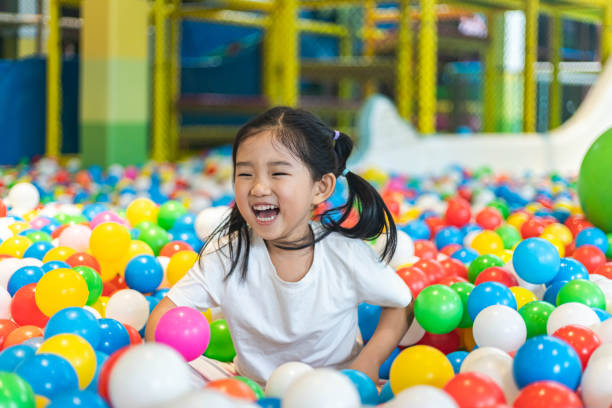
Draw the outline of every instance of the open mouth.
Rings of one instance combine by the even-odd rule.
[[[271,204],[264,205],[256,205],[251,207],[255,215],[258,222],[261,223],[269,223],[274,221],[280,211],[279,207]]]

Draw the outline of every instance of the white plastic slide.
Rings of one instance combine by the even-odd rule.
[[[548,133],[486,134],[459,135],[449,134],[424,136],[419,134],[410,123],[400,117],[392,102],[378,94],[367,100],[359,115],[358,124],[360,139],[352,164],[353,168],[362,169],[373,166],[390,171],[399,171],[417,174],[436,173],[454,163],[472,169],[486,164],[493,169],[517,173],[529,170],[536,172],[559,171],[565,174],[577,174],[584,154],[602,132],[612,127],[612,59],[605,66],[601,74],[574,115],[560,127]]]

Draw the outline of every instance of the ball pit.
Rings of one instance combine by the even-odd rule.
[[[199,311],[164,331],[174,340],[156,344],[141,343],[148,315],[166,292],[197,260],[197,253],[231,204],[231,162],[226,152],[212,151],[207,156],[177,164],[146,164],[140,168],[115,166],[106,172],[99,168],[65,169],[45,158],[22,171],[7,169],[0,190],[0,338],[0,373],[7,395],[55,407],[72,396],[95,406],[138,407],[154,400],[161,407],[195,403],[226,407],[240,406],[237,392],[262,406],[323,406],[330,402],[405,407],[429,402],[443,408],[487,402],[491,406],[540,407],[611,406],[612,392],[607,380],[612,374],[612,320],[606,320],[612,310],[611,236],[598,217],[610,217],[600,209],[596,217],[582,201],[602,192],[584,190],[581,172],[576,193],[576,180],[558,175],[519,177],[455,168],[433,178],[411,178],[375,170],[361,173],[376,184],[396,219],[401,243],[391,264],[414,295],[416,320],[378,374],[390,380],[378,388],[359,372],[317,370],[296,361],[278,367],[264,388],[244,377],[213,386],[226,392],[189,389],[185,361],[202,354],[228,363],[236,354],[229,329],[221,314],[207,320]],[[381,308],[364,304],[359,309],[359,326],[367,342],[378,322]],[[211,334],[207,345],[177,335],[197,326]],[[60,173],[63,185],[48,182]],[[341,189],[330,201],[342,203]],[[152,392],[150,384],[165,384]],[[542,402],[542,391],[551,397]],[[385,243],[378,239],[375,248]]]

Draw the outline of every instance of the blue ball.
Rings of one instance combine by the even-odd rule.
[[[378,389],[372,380],[367,375],[360,371],[351,369],[345,369],[340,372],[347,376],[351,381],[356,388],[360,396],[361,402],[364,405],[377,405],[379,401]]]
[[[160,301],[166,296],[166,295],[169,291],[169,289],[167,288],[161,288],[163,289],[158,289],[153,293],[153,297],[157,298],[159,302]]]
[[[24,258],[33,258],[37,259],[42,260],[49,250],[54,247],[52,243],[47,241],[38,241],[29,246],[24,253]]]
[[[469,223],[465,225],[460,229],[460,230],[462,237],[462,242],[468,234],[475,231],[482,231],[483,229],[480,225],[473,223]]]
[[[577,248],[583,245],[592,245],[598,247],[603,253],[607,252],[609,244],[608,243],[608,239],[605,233],[601,229],[594,227],[583,229],[576,237],[576,248]]]
[[[54,231],[58,228],[59,228],[59,222],[56,221],[56,220],[52,220],[54,221],[50,222],[46,225],[41,228],[40,231],[44,232],[50,235],[52,235]]]
[[[544,293],[542,300],[556,306],[557,296],[562,287],[568,282],[566,281],[556,281],[548,287]]]
[[[464,247],[454,252],[450,257],[458,260],[467,265],[469,264],[480,255],[474,250],[472,248]]]
[[[109,355],[105,353],[99,351],[95,351],[96,359],[96,368],[93,379],[86,389],[94,392],[98,392],[99,374],[104,363],[109,357]]]
[[[517,310],[517,305],[516,300],[509,288],[502,284],[497,282],[484,282],[475,286],[468,296],[467,307],[468,313],[472,320],[475,320],[478,313],[489,306],[496,305],[504,305]]]
[[[149,309],[150,313],[151,313],[160,301],[161,299],[158,298],[154,296],[145,296],[146,299],[149,303]]]
[[[372,336],[378,324],[382,309],[380,306],[373,305],[366,303],[361,303],[358,307],[358,321],[359,327],[364,343],[368,341]]]
[[[204,244],[197,236],[195,232],[185,231],[180,231],[177,233],[170,233],[170,237],[171,241],[176,240],[184,242],[188,244],[195,252],[199,252]]]
[[[558,252],[554,245],[548,241],[541,238],[528,238],[518,244],[514,252],[512,260],[515,271],[522,279],[529,283],[538,284],[548,282],[554,279],[558,272],[560,267],[560,257]]]
[[[51,400],[50,404],[45,407],[50,408],[108,408],[108,404],[96,392],[89,390],[76,390],[69,392],[65,392],[56,396],[56,397]]]
[[[589,275],[587,269],[578,261],[572,258],[561,258],[559,270],[557,274],[554,279],[546,283],[547,286],[549,286],[556,282],[561,281],[569,281],[575,279],[582,279],[589,280]]]
[[[54,354],[47,354],[43,353],[34,355],[26,360],[18,366],[15,372],[30,384],[35,394],[42,395],[51,399],[55,396],[63,392],[74,390],[78,388],[78,378],[75,370],[69,362],[63,358]]]
[[[175,222],[172,227],[171,231],[176,233],[181,232],[195,232],[194,226],[197,215],[192,213],[186,213],[179,217]]]
[[[267,397],[257,400],[256,403],[257,405],[263,408],[281,408],[281,401],[279,398],[271,397]]]
[[[424,221],[420,220],[415,220],[410,222],[406,225],[400,228],[400,229],[406,233],[414,240],[425,239],[429,239],[431,232],[430,228]]]
[[[379,370],[379,378],[385,379],[389,379],[391,365],[395,359],[399,354],[401,350],[400,349],[396,347],[391,354],[380,367]]]
[[[46,339],[58,334],[67,333],[78,335],[84,339],[95,349],[98,345],[102,336],[102,331],[96,317],[90,312],[80,307],[69,307],[60,310],[53,315],[49,320],[45,328],[44,337]]]
[[[385,383],[381,389],[379,397],[379,402],[382,404],[387,402],[393,399],[394,395],[392,390],[391,387],[390,381],[389,381]]]
[[[97,350],[109,355],[118,350],[130,344],[130,337],[126,328],[119,322],[110,318],[97,319],[101,330],[101,338],[97,348]]]
[[[162,266],[155,256],[149,255],[138,255],[130,260],[127,265],[125,271],[125,281],[128,286],[129,287],[142,293],[149,293],[155,291],[161,283],[164,275]]]
[[[10,278],[8,283],[7,290],[12,297],[22,287],[31,283],[37,283],[41,279],[44,274],[43,268],[36,266],[25,266],[16,270]]]
[[[449,226],[439,230],[435,237],[435,244],[438,250],[440,250],[446,246],[450,244],[457,244],[461,245],[463,241],[462,235],[460,231],[457,227],[453,226]]]
[[[537,336],[528,340],[520,347],[515,356],[513,366],[513,373],[516,384],[519,388],[523,388],[528,385],[538,381],[554,381],[562,384],[575,391],[579,384],[582,372],[580,359],[577,354],[571,346],[562,340],[551,336]]]
[[[610,314],[606,311],[598,308],[592,307],[592,310],[594,310],[598,316],[601,322],[602,322],[612,317],[612,315]]]
[[[65,262],[63,261],[49,261],[51,262],[44,263],[42,266],[43,271],[46,273],[52,270],[62,268],[71,268],[71,266]]]
[[[13,346],[7,348],[0,353],[0,371],[12,372],[24,361],[35,355],[35,350],[32,346],[21,344]]]
[[[455,374],[459,374],[461,366],[464,360],[467,356],[469,353],[466,351],[454,351],[456,352],[452,352],[447,355],[448,360],[450,361],[453,368]]]
[[[38,337],[33,337],[25,340],[20,344],[25,345],[31,347],[36,351],[38,351],[38,350],[44,341],[44,337],[36,336]]]

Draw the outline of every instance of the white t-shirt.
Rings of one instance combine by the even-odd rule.
[[[277,366],[290,361],[300,361],[316,368],[324,367],[345,368],[360,353],[361,345],[358,341],[358,305],[363,302],[386,307],[406,307],[412,299],[409,289],[393,269],[379,262],[374,251],[364,241],[344,237],[338,233],[332,233],[315,244],[313,262],[305,276],[298,282],[286,282],[277,275],[264,242],[259,236],[251,232],[251,244],[246,281],[240,281],[240,264],[228,280],[223,281],[231,264],[225,247],[206,255],[166,294],[178,306],[188,306],[203,310],[213,307],[221,306],[231,333],[237,355],[235,362],[238,373],[263,384]]]

